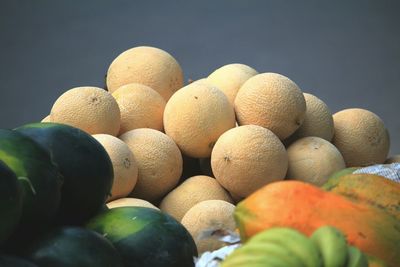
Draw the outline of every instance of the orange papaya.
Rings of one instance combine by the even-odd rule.
[[[381,176],[372,174],[349,174],[340,177],[329,179],[327,183],[322,186],[323,189],[329,191],[342,195],[351,199],[352,200],[368,204],[384,210],[400,221],[400,183],[393,181]]]
[[[234,214],[242,240],[244,241],[259,232],[269,228],[278,226],[294,228],[309,236],[318,228],[324,225],[330,225],[339,229],[344,233],[349,244],[357,247],[365,253],[380,258],[390,266],[396,267],[400,266],[400,222],[383,210],[361,202],[355,202],[337,194],[325,191],[319,187],[300,181],[287,180],[268,184],[252,194],[238,204]]]

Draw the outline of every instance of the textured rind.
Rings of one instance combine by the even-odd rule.
[[[235,99],[234,106],[237,120],[239,125],[253,124],[265,127],[273,132],[282,140],[288,137],[298,129],[304,120],[306,109],[306,103],[302,92],[296,84],[288,78],[282,75],[274,73],[262,73],[252,77],[245,82],[240,89]]]
[[[133,189],[136,184],[138,175],[138,167],[134,156],[132,152],[129,148],[126,143],[114,136],[105,134],[97,134],[92,136],[103,146],[110,158],[113,166],[114,177],[112,186],[111,195],[107,199],[107,201],[127,196]]]
[[[119,131],[121,118],[119,108],[117,103],[110,93],[101,88],[85,86],[87,87],[77,87],[70,89],[61,95],[55,102],[51,110],[50,117],[51,122],[66,124],[80,129],[90,134],[108,134],[116,136]]]
[[[164,197],[160,204],[160,209],[165,212],[172,216],[179,221],[181,221],[186,212],[192,207],[198,203],[202,201],[211,200],[223,200],[233,204],[233,201],[226,190],[213,178],[208,176],[199,175],[197,176],[190,177]]]
[[[213,147],[220,135],[229,129],[235,127],[235,116],[234,111],[227,98],[222,91],[203,82],[196,82],[186,86],[174,94],[167,103],[164,112],[164,123],[165,133],[173,139],[185,155],[192,157],[199,158],[209,157]]]
[[[119,135],[120,135],[130,130],[141,128],[150,128],[162,131],[163,129],[163,114],[166,102],[160,94],[151,88],[145,85],[134,83],[122,86],[112,93],[113,96],[116,100],[119,106],[121,114],[121,125]]]
[[[178,62],[167,52],[154,47],[144,46],[139,46],[127,50],[116,57],[110,65],[108,70],[106,79],[107,87],[110,92],[113,92],[123,85],[131,83],[138,83],[146,85],[154,89],[167,101],[171,96],[175,92],[183,86],[183,72]]]
[[[295,140],[303,137],[312,136],[319,137],[324,139],[328,141],[332,140],[334,133],[334,126],[332,113],[326,104],[322,100],[315,96],[311,94],[307,93],[303,93],[306,103],[306,112],[304,120],[302,124],[293,134],[289,139]]]
[[[237,93],[242,85],[250,78],[259,73],[256,70],[246,65],[237,63],[225,65],[217,69],[210,74],[206,79],[210,83],[215,86],[223,92],[227,97],[232,106],[234,105],[234,101],[236,97]]]
[[[181,222],[193,237],[197,247],[199,255],[206,251],[213,251],[226,245],[225,243],[219,240],[214,236],[207,237],[204,233],[204,231],[211,233],[214,231],[234,231],[236,227],[233,215],[236,206],[223,200],[206,200],[196,204],[186,212],[181,221]]]
[[[390,146],[390,140],[388,132],[384,125],[383,121],[375,114],[368,110],[356,108],[352,108],[339,111],[333,115],[335,132],[332,142],[339,150],[344,157],[347,167],[356,167],[365,166],[382,163],[386,160]]]
[[[159,131],[147,128],[142,128],[129,131],[120,136],[120,139],[126,143],[131,150],[135,158],[138,168],[138,179],[134,189],[130,196],[146,200],[154,203],[160,199],[177,185],[182,172],[182,156],[178,147],[170,137]]]
[[[288,171],[286,177],[290,179],[301,180],[319,186],[323,185],[333,173],[345,168],[345,163],[343,158],[338,149],[329,142],[324,139],[317,137],[313,137],[304,137],[299,139],[290,145],[287,149],[289,164]]]
[[[214,147],[211,157],[211,164],[213,173],[220,184],[231,193],[241,197],[245,197],[265,185],[271,182],[284,179],[285,177],[288,165],[288,158],[287,153],[283,145],[277,136],[269,130],[257,125],[247,125],[234,128],[224,133],[218,140]]]

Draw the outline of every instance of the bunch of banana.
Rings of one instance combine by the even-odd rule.
[[[236,250],[221,263],[221,267],[368,267],[368,259],[360,250],[347,244],[345,236],[340,231],[333,227],[327,226],[323,226],[316,230],[309,238],[298,231],[290,228],[278,227],[269,229],[258,234],[253,237],[245,244]]]

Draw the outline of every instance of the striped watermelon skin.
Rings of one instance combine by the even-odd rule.
[[[56,166],[52,162],[48,153],[38,144],[29,138],[17,132],[10,130],[0,129],[0,159],[14,172],[17,177],[22,190],[22,213],[20,223],[20,227],[27,229],[29,231],[33,231],[45,228],[54,221],[57,212],[59,207],[63,179]]]
[[[66,226],[53,229],[31,243],[24,253],[24,257],[41,267],[123,267],[121,257],[115,248],[107,239],[95,232],[81,227],[67,227]]]
[[[194,257],[197,256],[197,249],[193,239],[187,230],[180,223],[170,216],[154,209],[142,207],[118,207],[103,212],[94,217],[87,223],[86,227],[98,232],[111,241],[122,256],[125,267],[142,266],[166,267],[181,266],[194,266]]]
[[[77,128],[63,124],[55,123],[32,123],[17,128],[16,131],[30,138],[39,144],[51,155],[51,159],[58,167],[64,179],[61,201],[58,216],[58,221],[60,225],[81,225],[87,220],[96,214],[102,207],[111,191],[114,176],[112,163],[106,151],[100,143],[89,134]]]
[[[22,208],[22,192],[16,175],[4,162],[0,160],[0,212],[1,216],[0,225],[0,245],[12,234],[19,222],[21,216]]]

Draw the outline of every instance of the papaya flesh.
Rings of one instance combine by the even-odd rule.
[[[267,185],[257,191],[238,204],[234,214],[243,242],[259,232],[275,226],[291,227],[309,236],[318,228],[324,225],[329,225],[339,229],[345,234],[349,244],[357,247],[365,253],[380,258],[390,266],[400,266],[400,221],[382,210],[362,202],[354,202],[344,197],[334,193],[325,191],[318,187],[299,181],[279,181]]]

